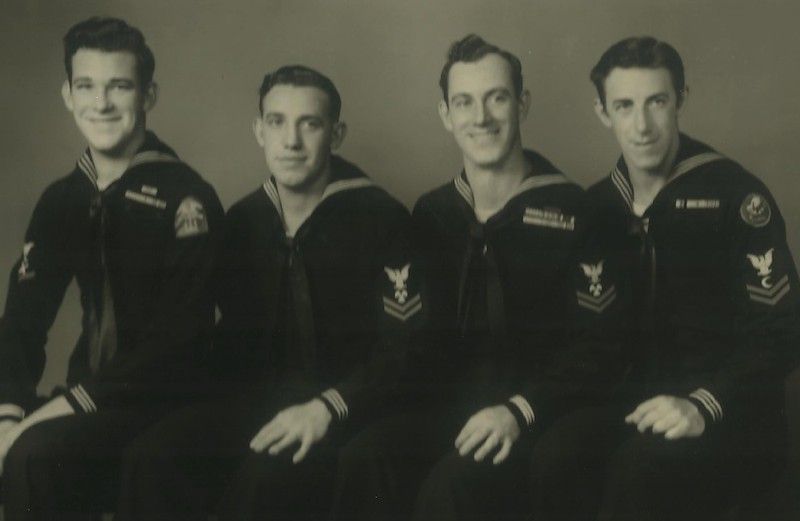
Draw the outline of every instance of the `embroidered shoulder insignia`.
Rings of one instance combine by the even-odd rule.
[[[177,238],[184,238],[203,234],[208,232],[208,224],[205,210],[201,202],[195,198],[190,196],[183,199],[178,207],[175,216],[175,232]]]
[[[384,270],[391,283],[393,284],[394,298],[383,296],[383,304],[384,310],[387,314],[404,322],[417,313],[422,309],[421,297],[418,293],[409,299],[407,283],[410,269],[410,263],[398,269],[388,267],[384,267]]]
[[[779,302],[790,290],[790,286],[788,275],[785,275],[777,281],[773,281],[772,265],[774,248],[771,248],[762,255],[752,254],[745,254],[756,272],[756,276],[760,278],[760,285],[746,284],[746,288],[749,298],[754,301],[760,303],[773,306]]]
[[[29,256],[30,252],[34,246],[34,242],[26,242],[23,247],[23,255],[22,260],[20,266],[18,270],[18,282],[31,279],[35,277],[35,271],[31,270],[30,267]]]
[[[585,263],[580,263],[581,268],[588,281],[588,293],[581,291],[576,291],[577,301],[580,306],[597,313],[601,313],[616,299],[616,291],[614,285],[609,288],[604,288],[600,278],[603,272],[603,267],[604,261],[600,260],[597,264]]]
[[[740,207],[740,215],[743,221],[749,225],[758,228],[765,226],[771,221],[771,208],[767,199],[761,195],[756,193],[752,193],[746,196]]]

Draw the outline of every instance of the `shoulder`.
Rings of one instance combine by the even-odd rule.
[[[457,194],[452,180],[439,186],[419,197],[414,206],[413,213],[416,215],[421,212],[434,212],[439,209],[448,208],[454,206]]]

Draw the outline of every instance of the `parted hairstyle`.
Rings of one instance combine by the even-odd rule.
[[[259,112],[263,117],[263,101],[268,92],[277,85],[288,85],[318,88],[327,94],[329,101],[329,113],[333,122],[339,121],[342,103],[340,95],[334,84],[328,77],[313,69],[302,65],[286,65],[266,74],[263,79],[259,91]]]
[[[685,76],[683,63],[677,50],[669,44],[649,36],[629,37],[618,42],[605,51],[590,73],[590,78],[596,89],[600,100],[604,108],[606,104],[604,82],[614,68],[630,68],[634,67],[655,69],[664,67],[669,71],[676,94],[678,105],[682,103],[685,92]]]
[[[458,62],[474,62],[478,61],[488,54],[498,54],[508,62],[511,68],[512,79],[517,97],[522,95],[523,83],[521,62],[517,56],[486,41],[476,34],[469,34],[451,45],[447,55],[447,60],[441,71],[439,83],[444,101],[448,104],[449,72],[453,65]]]
[[[68,80],[72,81],[72,58],[79,49],[94,49],[108,52],[125,51],[132,53],[135,57],[136,61],[137,74],[141,89],[145,89],[151,84],[155,68],[155,59],[151,50],[147,45],[141,31],[120,19],[103,17],[93,17],[73,25],[63,38],[64,52],[64,62]]]

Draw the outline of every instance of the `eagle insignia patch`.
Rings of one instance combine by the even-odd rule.
[[[421,296],[417,294],[409,298],[409,292],[407,283],[411,266],[409,262],[397,270],[388,266],[383,268],[389,280],[392,284],[393,298],[383,296],[383,303],[384,311],[389,315],[399,320],[404,322],[419,312],[422,308]]]
[[[184,238],[203,234],[208,232],[208,224],[205,210],[201,202],[193,197],[186,197],[181,202],[176,212],[175,219],[175,232],[177,238]]]
[[[755,193],[751,193],[745,198],[740,207],[740,215],[743,221],[749,225],[758,228],[765,226],[771,221],[771,208],[767,199],[762,195]]]
[[[580,263],[581,270],[588,280],[588,293],[581,291],[576,291],[577,301],[580,306],[600,314],[616,299],[616,291],[614,286],[607,289],[604,288],[600,278],[603,272],[603,267],[604,261],[600,260],[597,264],[585,263]]]
[[[773,306],[779,302],[790,290],[788,275],[785,275],[777,281],[773,281],[773,275],[772,268],[774,248],[771,248],[762,255],[752,254],[746,255],[752,266],[756,271],[756,276],[760,278],[760,285],[746,284],[746,288],[749,298],[754,301],[760,303]]]
[[[23,247],[23,255],[22,260],[20,266],[18,270],[18,282],[31,279],[35,277],[35,271],[30,269],[29,256],[31,251],[34,246],[34,242],[26,242]]]

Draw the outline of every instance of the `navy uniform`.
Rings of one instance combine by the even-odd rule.
[[[641,216],[633,211],[633,190],[622,157],[611,174],[588,191],[597,209],[594,215],[595,231],[619,277],[620,295],[626,302],[629,370],[616,395],[606,406],[579,412],[560,421],[537,448],[540,458],[533,457],[535,480],[532,487],[539,519],[590,519],[599,507],[601,520],[707,519],[728,507],[738,495],[751,496],[780,469],[786,443],[783,378],[791,370],[798,330],[797,313],[798,279],[786,241],[784,220],[766,186],[734,161],[682,134],[678,154],[668,181]],[[658,395],[671,395],[691,400],[706,420],[702,436],[671,441],[649,432],[641,434],[622,420],[640,403]],[[585,493],[585,501],[575,502],[572,495],[577,488]]]
[[[614,307],[616,296],[612,283],[604,293],[591,294],[581,264],[596,266],[594,256],[582,257],[585,204],[584,193],[545,158],[531,151],[525,153],[533,168],[504,207],[483,224],[476,220],[472,190],[463,171],[451,182],[420,198],[414,210],[415,230],[429,294],[427,356],[416,373],[405,412],[368,428],[350,445],[343,460],[334,518],[343,519],[404,519],[414,504],[414,519],[484,519],[523,516],[525,496],[518,493],[526,473],[526,455],[538,430],[588,389],[566,389],[570,379],[553,379],[551,385],[543,385],[549,371],[565,376],[568,364],[560,365],[558,354],[570,346],[579,323],[589,326]],[[517,419],[522,432],[506,462],[492,466],[492,454],[478,464],[470,456],[462,457],[453,449],[453,441],[470,416],[485,407],[505,404]],[[603,361],[619,357],[599,357]]]
[[[125,480],[117,519],[204,519],[207,511],[216,510],[220,519],[296,519],[319,518],[327,511],[339,447],[368,420],[380,414],[395,401],[408,344],[427,307],[420,293],[418,268],[410,259],[410,216],[405,208],[372,182],[360,169],[335,155],[331,158],[331,178],[317,207],[291,238],[286,235],[281,204],[274,178],[228,210],[224,252],[220,266],[220,305],[222,313],[216,357],[218,400],[193,406],[160,423],[134,443],[125,457]],[[282,409],[316,398],[323,400],[334,418],[325,436],[298,465],[291,462],[292,446],[276,457],[249,450],[249,440]]]
[[[210,280],[224,212],[212,187],[150,132],[123,175],[102,191],[97,188],[97,174],[89,150],[82,155],[73,172],[49,186],[39,200],[25,236],[23,254],[11,272],[5,312],[0,323],[0,409],[2,415],[19,419],[41,403],[35,392],[44,367],[46,338],[70,280],[77,280],[83,314],[82,331],[69,363],[65,395],[75,414],[34,425],[17,440],[6,457],[3,481],[7,517],[15,519],[52,518],[55,512],[84,512],[113,475],[121,447],[153,419],[186,400],[198,385],[196,369],[207,354],[214,317]]]

